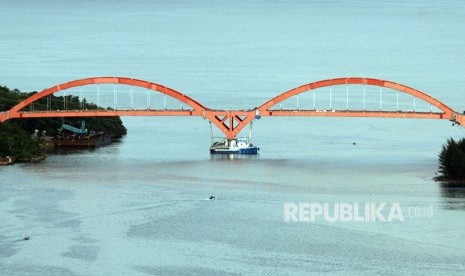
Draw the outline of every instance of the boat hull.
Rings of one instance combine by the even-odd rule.
[[[101,134],[88,136],[80,137],[82,136],[72,137],[64,137],[58,136],[53,140],[55,147],[59,147],[82,148],[94,148],[106,145],[111,143],[112,139],[109,135]]]
[[[213,154],[247,154],[254,155],[258,154],[259,149],[258,147],[252,146],[253,147],[230,149],[232,148],[214,148],[210,149],[210,153]]]

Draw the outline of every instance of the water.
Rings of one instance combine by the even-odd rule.
[[[132,117],[123,119],[129,134],[120,142],[96,150],[52,155],[39,164],[22,164],[0,168],[0,271],[2,275],[251,275],[365,274],[464,274],[465,252],[463,245],[465,198],[463,189],[444,186],[432,181],[437,169],[437,155],[446,138],[463,138],[463,130],[444,121],[380,119],[314,118],[263,118],[255,123],[253,142],[261,147],[260,156],[249,158],[212,158],[208,152],[210,139],[208,123],[200,118],[162,118]],[[303,1],[204,1],[195,4],[185,1],[81,2],[59,1],[2,1],[0,21],[0,67],[1,84],[26,91],[38,90],[74,79],[103,75],[129,76],[165,84],[183,92],[212,108],[253,108],[285,90],[316,80],[344,76],[366,76],[392,80],[424,91],[458,110],[465,110],[463,73],[465,38],[464,6],[460,1],[307,2]],[[283,215],[283,205],[290,202],[351,203],[378,202],[399,203],[404,212],[410,206],[434,206],[434,217],[410,218],[402,222],[347,222],[285,223]],[[218,200],[208,201],[209,195],[216,195]]]

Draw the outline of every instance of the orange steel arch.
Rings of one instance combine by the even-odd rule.
[[[235,111],[213,110],[205,107],[197,101],[188,96],[168,87],[155,83],[138,79],[123,77],[93,77],[68,82],[53,86],[31,96],[10,109],[8,112],[0,112],[0,122],[16,118],[29,118],[62,117],[126,116],[201,116],[209,120],[219,128],[225,135],[229,139],[234,139],[240,131],[254,119],[255,111]],[[34,102],[40,99],[57,92],[75,87],[90,85],[96,84],[119,84],[140,87],[162,93],[172,97],[190,106],[193,110],[82,110],[42,111],[28,112],[20,111],[25,107]]]
[[[261,116],[271,116],[280,114],[270,108],[280,103],[289,98],[305,92],[321,88],[338,85],[347,85],[352,84],[365,85],[369,85],[393,89],[413,96],[429,103],[444,112],[441,118],[447,119],[452,119],[456,112],[446,105],[438,100],[430,96],[425,93],[405,85],[385,80],[371,78],[351,77],[339,78],[323,80],[306,84],[287,91],[271,99],[258,108],[259,112]],[[399,117],[401,116],[384,116],[386,117]],[[382,112],[387,114],[393,112]],[[370,114],[374,112],[366,112]],[[379,117],[385,117],[383,116],[376,116]]]
[[[91,78],[81,79],[68,82],[48,88],[26,99],[10,109],[8,118],[15,118],[19,117],[19,111],[26,106],[40,99],[57,92],[75,87],[97,84],[120,84],[134,86],[144,88],[168,95],[180,101],[193,108],[193,114],[200,115],[205,108],[203,105],[188,96],[168,87],[155,83],[142,80],[123,77],[93,77]]]
[[[465,126],[465,115],[456,112],[440,101],[418,90],[404,85],[389,81],[371,78],[352,77],[329,79],[306,84],[292,89],[273,98],[257,108],[248,110],[213,110],[205,107],[194,99],[175,90],[159,84],[137,79],[122,77],[95,77],[71,81],[48,88],[26,99],[6,112],[0,112],[0,122],[15,118],[73,117],[116,116],[202,116],[217,126],[225,135],[227,139],[234,139],[244,127],[254,120],[256,115],[265,116],[308,116],[331,117],[376,117],[409,118],[448,119]],[[44,97],[65,89],[94,84],[120,84],[141,87],[170,96],[190,106],[193,110],[79,110],[21,111],[24,107]],[[345,84],[371,85],[393,89],[413,96],[427,102],[441,110],[444,113],[422,112],[349,110],[333,110],[329,112],[318,110],[274,110],[270,108],[289,98],[314,89]]]

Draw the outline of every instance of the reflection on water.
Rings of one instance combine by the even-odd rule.
[[[443,208],[445,209],[454,210],[465,210],[465,183],[447,183],[443,182],[442,184],[441,182],[441,195],[444,202]]]
[[[105,145],[101,147],[55,147],[49,154],[65,155],[80,154],[92,153],[98,151],[96,152],[103,151],[108,151],[109,148],[112,151],[116,150],[122,142],[122,139],[116,139],[118,140],[113,140],[109,145]]]
[[[259,158],[259,154],[211,154],[210,157],[211,160],[252,160],[257,159]]]
[[[56,148],[50,153],[53,154],[62,155],[66,155],[79,154],[89,152],[94,152],[95,150],[96,149],[91,147],[81,148],[64,148],[58,147],[60,148]]]

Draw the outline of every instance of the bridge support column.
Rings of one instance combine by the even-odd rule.
[[[234,140],[243,128],[251,123],[255,117],[255,110],[247,111],[229,111],[209,110],[205,110],[204,117],[217,126],[220,131],[224,133],[225,137],[229,140]]]

